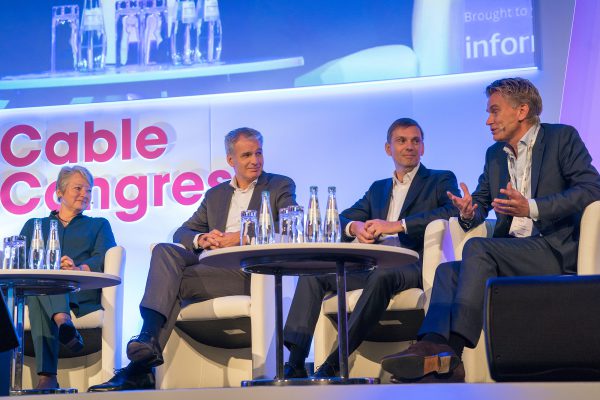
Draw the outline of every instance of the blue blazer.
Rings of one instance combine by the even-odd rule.
[[[402,232],[398,234],[402,246],[422,253],[424,232],[428,223],[437,219],[447,219],[458,214],[446,193],[449,191],[456,195],[459,195],[456,176],[451,171],[441,170],[429,170],[422,163],[410,186],[398,220],[405,219],[407,233]],[[344,241],[351,241],[355,239],[345,235],[345,229],[347,224],[352,221],[365,221],[373,219],[379,219],[386,220],[390,204],[393,187],[393,178],[375,181],[362,198],[351,207],[343,211],[340,215]]]
[[[532,158],[531,195],[538,205],[539,219],[533,223],[560,259],[565,273],[576,273],[579,230],[579,223],[583,209],[592,202],[600,199],[600,176],[592,164],[592,159],[577,131],[569,125],[542,123],[533,150]],[[510,179],[506,154],[503,150],[505,142],[498,142],[487,149],[484,170],[479,179],[478,186],[472,195],[474,203],[479,204],[472,224],[461,223],[464,229],[481,224],[492,208],[491,203],[493,199],[501,197],[499,190],[506,187]],[[510,216],[498,214],[493,237],[507,237],[512,220]]]

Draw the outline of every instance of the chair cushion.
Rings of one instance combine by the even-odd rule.
[[[241,295],[221,297],[187,305],[181,309],[178,317],[178,321],[185,321],[196,320],[201,321],[205,320],[226,319],[230,319],[250,316],[250,309],[251,305],[250,296]]]
[[[398,293],[392,298],[387,308],[388,311],[395,311],[417,309],[423,308],[425,297],[422,289],[412,288]],[[347,304],[347,312],[353,312],[357,302],[362,293],[362,289],[351,291],[346,293]],[[337,314],[337,296],[333,295],[325,299],[323,303],[323,309],[325,314]]]

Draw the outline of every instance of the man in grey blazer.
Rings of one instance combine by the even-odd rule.
[[[484,291],[487,279],[494,277],[512,276],[576,274],[579,220],[585,206],[600,198],[600,177],[584,144],[573,126],[540,123],[539,118],[542,108],[542,100],[535,86],[524,78],[510,78],[495,81],[486,88],[488,118],[486,122],[496,143],[487,150],[484,170],[475,191],[471,196],[466,185],[461,184],[464,194],[463,198],[448,194],[460,213],[459,222],[465,231],[482,223],[491,209],[496,212],[497,221],[492,238],[473,238],[464,246],[462,262],[441,263],[436,272],[429,309],[419,333],[420,340],[405,351],[384,358],[382,366],[399,380],[427,382],[464,382],[465,373],[461,358],[464,347],[476,347],[483,324]]]
[[[459,193],[456,177],[451,171],[429,169],[419,162],[424,153],[423,132],[417,122],[409,118],[402,118],[393,122],[388,130],[385,151],[392,159],[394,166],[392,177],[374,182],[362,198],[340,214],[344,241],[356,240],[363,243],[385,242],[417,251],[422,255],[424,234],[427,224],[436,219],[446,219],[454,215],[456,211],[446,193]],[[348,328],[349,354],[357,348],[380,318],[395,293],[409,288],[422,287],[421,260],[419,262],[390,269],[377,269],[368,273],[347,275],[347,290],[364,289],[350,318]],[[305,363],[323,299],[327,291],[336,291],[335,275],[300,277],[284,330],[284,341],[290,352],[289,362],[285,365],[284,374],[286,378],[299,378],[306,377]],[[339,355],[336,350],[315,373],[314,378],[326,378],[336,376],[339,372]]]
[[[163,364],[162,351],[173,329],[183,301],[200,301],[225,296],[250,294],[250,276],[240,270],[207,266],[198,263],[198,256],[202,251],[239,245],[240,237],[240,212],[249,209],[258,210],[261,202],[261,192],[266,190],[270,192],[271,209],[275,210],[295,204],[295,185],[292,179],[281,175],[271,174],[263,171],[262,134],[250,128],[238,128],[225,135],[227,161],[234,171],[232,180],[220,184],[207,191],[199,208],[174,234],[174,242],[182,244],[185,248],[172,244],[163,243],[153,247],[146,287],[140,306],[143,323],[141,333],[130,340],[127,346],[127,354],[132,363],[120,370],[108,382],[90,387],[89,391],[133,390],[154,388],[155,383],[151,368]]]

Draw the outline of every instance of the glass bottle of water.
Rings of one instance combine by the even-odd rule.
[[[195,62],[201,62],[214,63],[220,60],[222,48],[222,26],[220,16],[218,0],[198,0],[197,38],[195,56]]]
[[[47,245],[46,256],[46,269],[53,270],[59,270],[60,268],[61,250],[58,232],[58,220],[50,220],[50,228]]]
[[[263,191],[261,195],[262,199],[259,215],[258,228],[258,237],[257,244],[266,244],[275,243],[275,234],[273,218],[270,203],[270,193],[267,191]]]
[[[34,219],[34,228],[30,245],[29,260],[29,269],[45,269],[44,258],[45,252],[44,239],[43,237],[41,219]]]
[[[81,25],[79,33],[80,37],[79,66],[79,71],[96,71],[103,70],[105,66],[106,52],[106,38],[101,0],[85,0],[82,14]]]
[[[336,199],[336,189],[333,185],[328,188],[328,199],[327,203],[326,214],[323,224],[323,241],[333,243],[341,241],[341,228]]]
[[[171,60],[174,65],[188,65],[192,64],[194,57],[194,51],[196,44],[197,34],[196,36],[197,20],[196,9],[194,0],[177,0],[177,14],[173,19],[171,27]]]
[[[141,43],[143,44],[142,55],[144,65],[161,64],[169,61],[169,39],[168,8],[167,0],[146,0],[141,2],[142,8],[140,17],[142,30],[142,38]]]
[[[135,64],[142,64],[142,55],[143,47],[142,42],[143,38],[142,25],[143,24],[142,15],[141,4],[134,0],[127,0],[125,1],[118,1],[115,3],[116,45],[116,65],[119,66]]]
[[[306,242],[318,242],[322,241],[321,220],[321,216],[319,207],[318,196],[318,186],[310,186],[310,196],[309,203],[306,216],[306,220],[304,232],[305,234]]]

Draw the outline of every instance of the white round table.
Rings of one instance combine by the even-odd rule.
[[[346,273],[367,271],[377,267],[382,268],[397,267],[415,262],[420,258],[415,251],[399,247],[373,244],[351,243],[278,243],[265,245],[239,246],[207,251],[200,254],[200,262],[207,265],[224,267],[239,266],[246,272],[274,275],[275,279],[276,319],[276,376],[274,380],[243,381],[242,386],[332,383],[352,384],[357,383],[375,383],[379,379],[365,378],[349,378],[348,367],[348,349],[346,299]],[[340,361],[340,378],[327,380],[307,380],[285,379],[283,371],[283,331],[282,300],[282,275],[314,275],[336,273],[337,277],[338,309],[338,337]]]
[[[74,393],[77,389],[59,389],[50,391],[22,390],[23,346],[24,324],[23,326],[25,296],[63,294],[80,290],[95,289],[117,285],[121,283],[121,279],[117,276],[109,274],[94,272],[59,270],[36,270],[28,269],[24,270],[12,269],[10,270],[0,270],[0,287],[6,287],[7,293],[7,305],[13,321],[19,342],[19,346],[14,350],[11,365],[11,394],[18,395],[24,394],[55,393]]]

